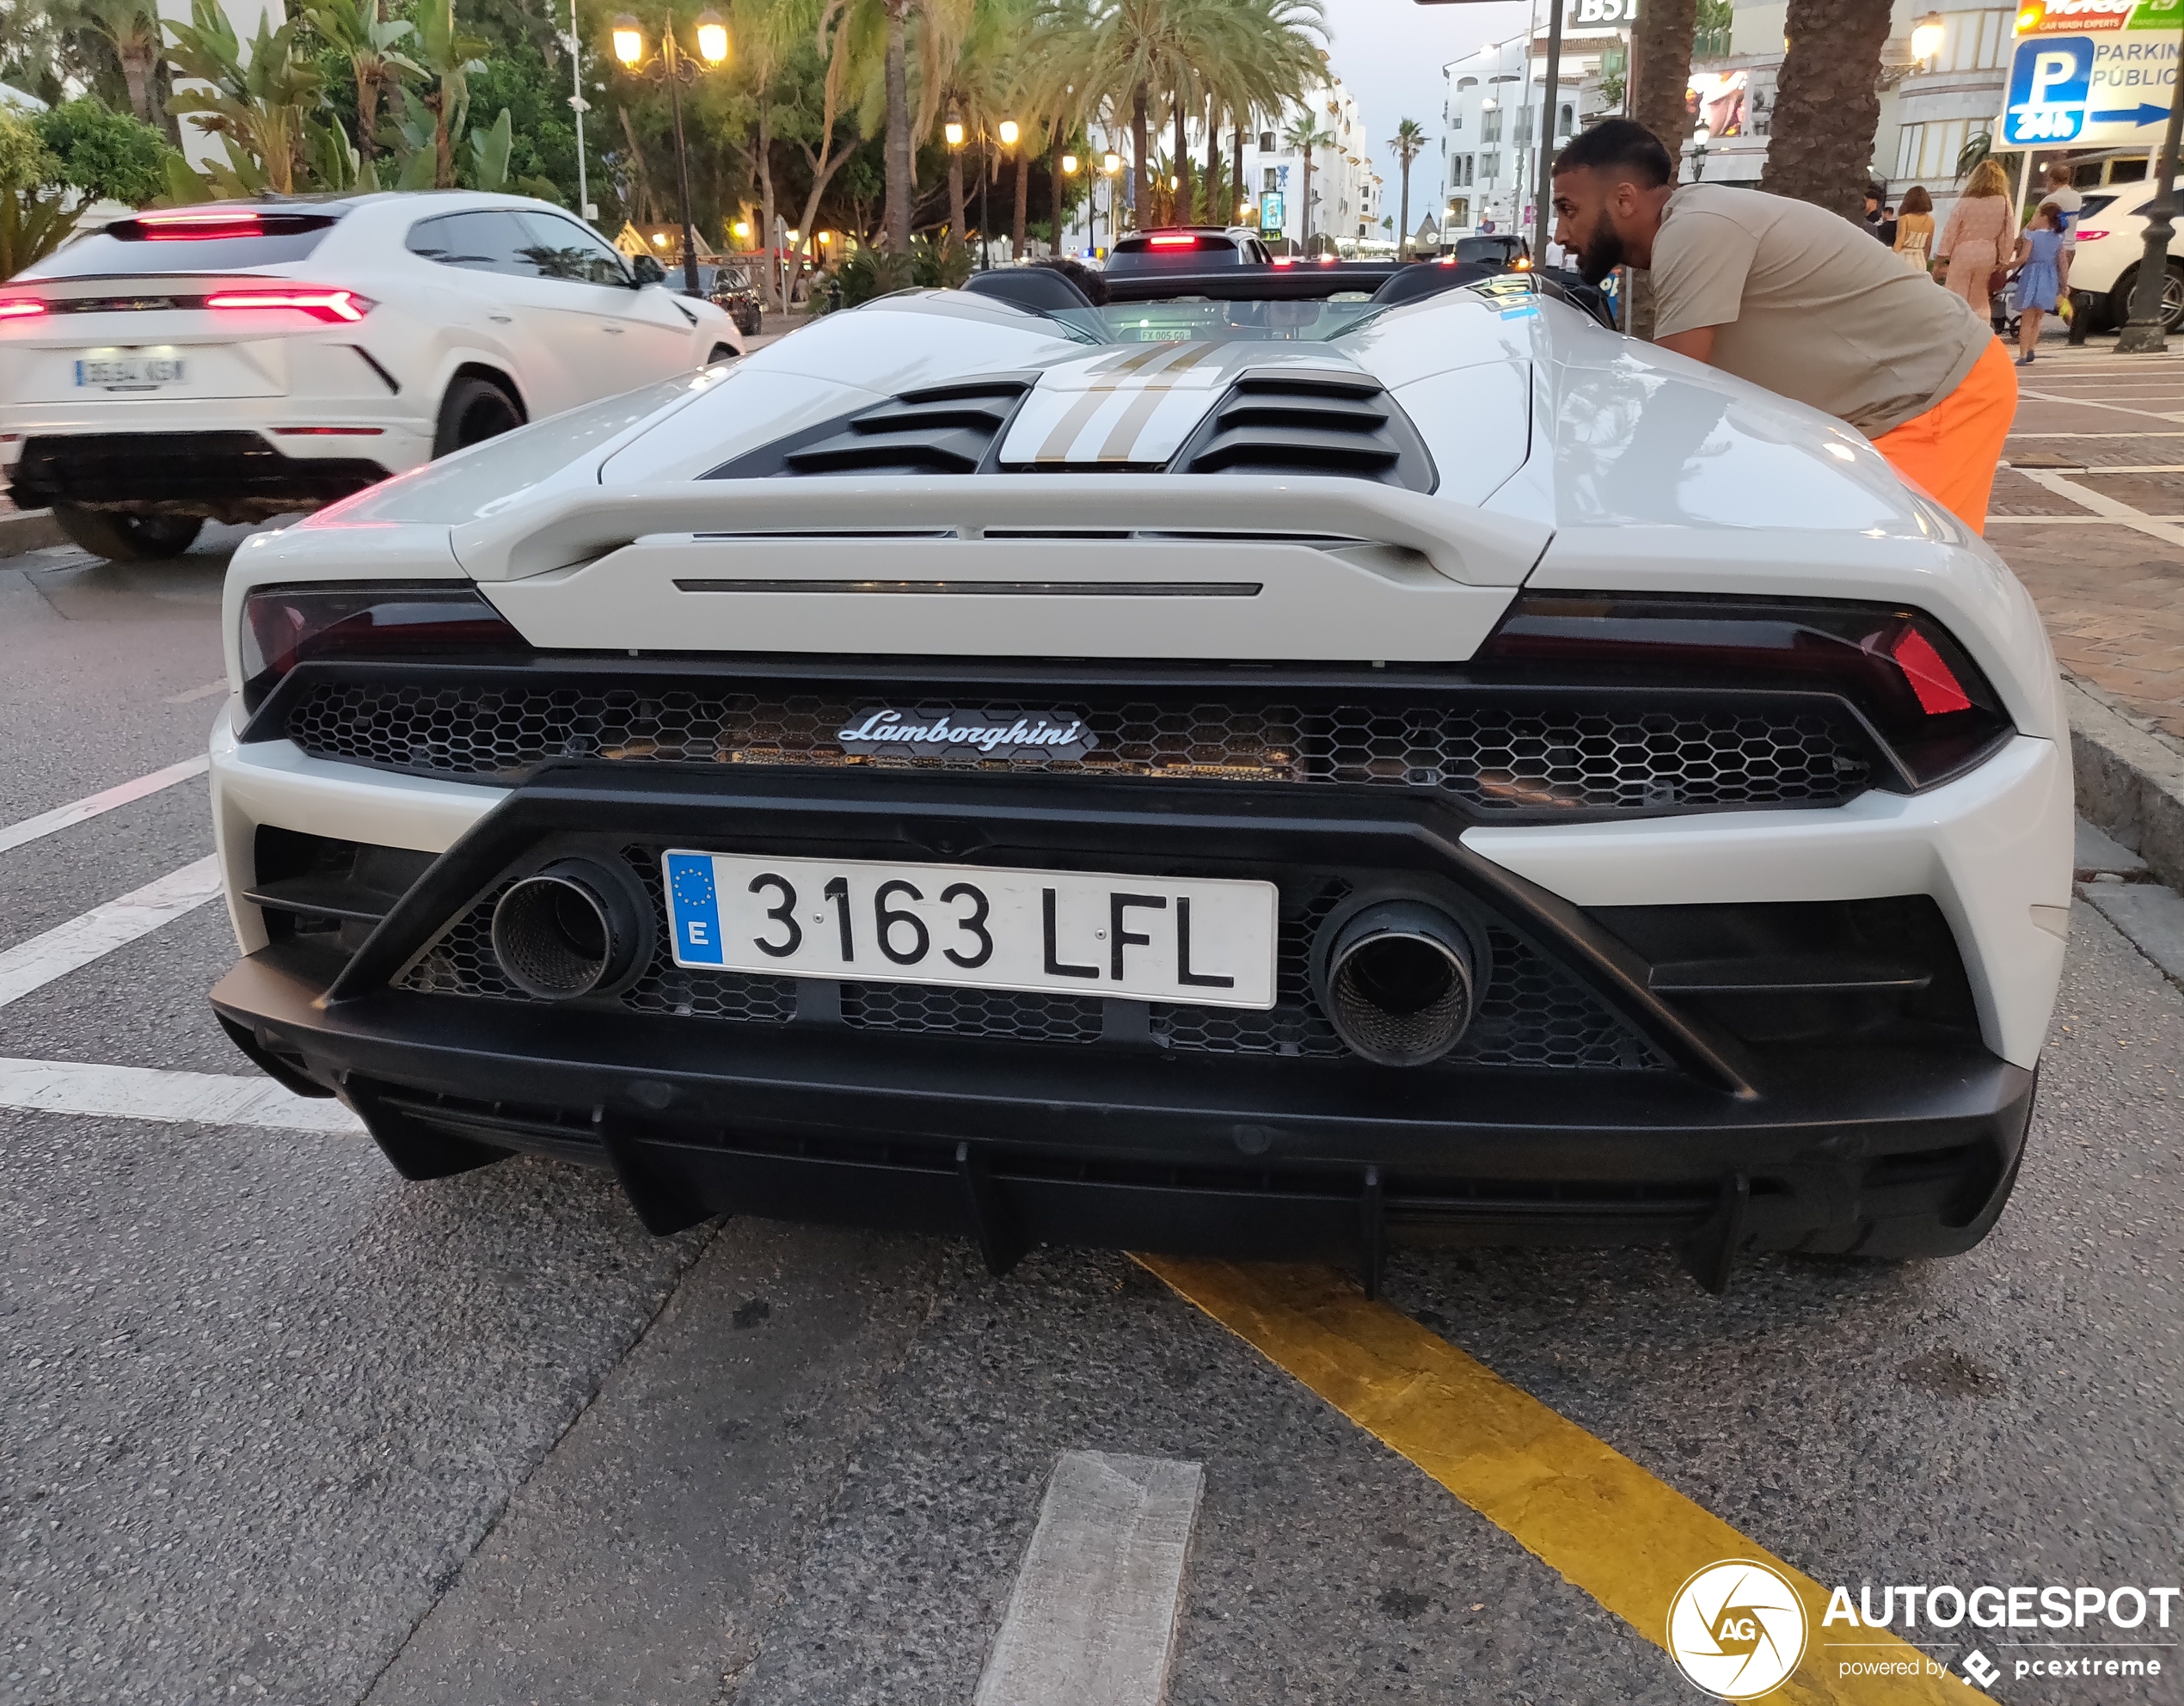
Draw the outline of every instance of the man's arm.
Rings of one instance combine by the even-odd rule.
[[[1655,242],[1652,270],[1657,315],[1655,345],[1709,364],[1719,330],[1740,318],[1743,294],[1758,243],[1753,233],[1724,215],[1693,209],[1686,216],[1666,222]]]
[[[1718,328],[1709,325],[1657,336],[1655,341],[1658,347],[1690,358],[1702,363],[1709,362]]]

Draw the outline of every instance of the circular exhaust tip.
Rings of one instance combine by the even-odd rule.
[[[1326,979],[1328,1017],[1342,1040],[1356,1053],[1379,1065],[1399,1066],[1423,1065],[1445,1054],[1461,1039],[1474,1013],[1475,958],[1468,934],[1446,911],[1419,901],[1390,901],[1367,906],[1341,925],[1328,950]]]
[[[582,860],[565,860],[511,885],[495,905],[489,930],[493,949],[508,979],[528,994],[546,1000],[570,1000],[614,985],[636,968],[646,936],[646,914],[629,891],[635,886],[610,868]]]

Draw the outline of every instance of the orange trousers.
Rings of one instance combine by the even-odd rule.
[[[2019,399],[2016,376],[2003,344],[1995,340],[1960,384],[1931,408],[1874,439],[1874,445],[1906,482],[1915,484],[1960,519],[1975,533],[1982,534],[1993,482]]]

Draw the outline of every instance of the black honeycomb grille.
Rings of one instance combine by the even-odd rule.
[[[795,985],[787,979],[677,967],[668,952],[664,899],[657,856],[647,850],[632,848],[623,855],[650,894],[659,944],[644,973],[617,998],[629,1011],[761,1024],[785,1024],[794,1014]],[[500,1001],[529,1002],[535,1000],[506,979],[490,942],[491,916],[502,890],[496,888],[463,914],[396,981],[396,986],[421,993],[448,994]]]
[[[1567,974],[1506,930],[1488,928],[1491,971],[1474,1019],[1456,1046],[1437,1065],[1649,1071],[1665,1070],[1667,1062]],[[1150,1021],[1156,1042],[1180,1051],[1333,1059],[1349,1054],[1311,991],[1310,951],[1321,924],[1348,891],[1337,881],[1322,887],[1293,919],[1285,913],[1277,961],[1277,1005],[1267,1011],[1154,1004]]]
[[[1490,929],[1491,975],[1467,1034],[1439,1065],[1660,1071],[1669,1064],[1571,977],[1507,930]],[[1348,891],[1340,881],[1328,881],[1301,899],[1284,893],[1274,1009],[1261,1011],[1153,1003],[1149,1009],[1151,1042],[1177,1052],[1334,1059],[1349,1054],[1310,990],[1310,949],[1322,921]],[[1105,1002],[1083,996],[847,981],[839,986],[839,1016],[850,1028],[1071,1045],[1098,1044],[1105,1034]],[[789,979],[678,968],[665,948],[666,924],[656,850],[632,846],[623,856],[647,887],[662,945],[642,976],[617,998],[624,1009],[641,1013],[767,1025],[787,1024],[795,1015],[797,983]],[[490,921],[498,888],[468,910],[395,982],[407,991],[520,1003],[534,1001],[506,978],[490,943]]]
[[[1098,1041],[1103,1032],[1104,1002],[1077,996],[907,985],[849,983],[841,989],[841,1013],[845,1022],[856,1028],[934,1033],[1028,1041],[1083,1043]]]
[[[1097,743],[1083,758],[991,759],[972,752],[928,758],[846,755],[834,737],[865,705],[844,698],[615,688],[385,685],[323,680],[305,688],[286,713],[285,733],[309,754],[414,773],[509,781],[557,758],[954,770],[986,768],[1074,774],[1429,787],[1488,812],[1619,812],[1839,803],[1866,787],[1871,767],[1856,733],[1825,714],[1782,709],[1623,709],[1574,702],[1400,706],[1123,703],[1105,706],[1034,703],[938,703],[913,709],[1000,721],[1075,715],[1093,730]]]

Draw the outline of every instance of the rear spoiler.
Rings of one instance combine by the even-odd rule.
[[[676,534],[785,539],[985,538],[991,534],[1126,539],[1146,533],[1234,542],[1307,540],[1389,545],[1415,552],[1447,580],[1475,586],[1521,586],[1554,536],[1550,526],[1369,481],[1334,476],[1070,474],[692,481],[609,488],[569,489],[452,529],[451,544],[464,571],[478,581],[512,581],[589,562],[649,536]]]

